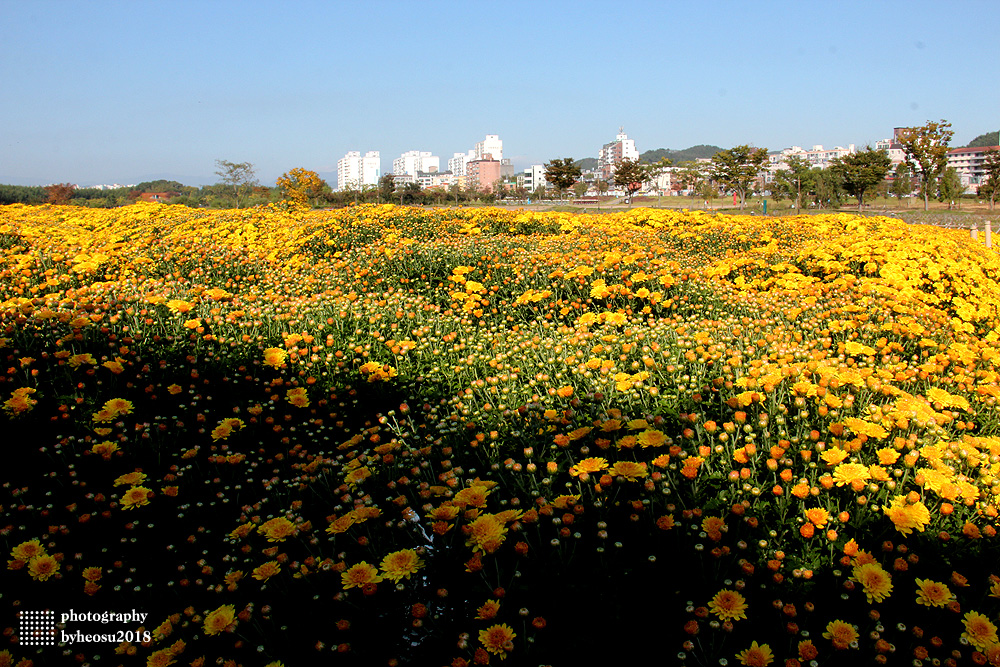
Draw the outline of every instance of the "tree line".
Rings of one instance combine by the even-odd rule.
[[[749,196],[766,192],[773,200],[792,200],[797,210],[804,206],[838,208],[846,197],[855,198],[860,211],[866,199],[878,194],[908,197],[916,190],[927,208],[931,197],[950,204],[961,197],[965,189],[957,171],[946,164],[952,132],[950,122],[929,120],[924,126],[902,129],[896,138],[906,158],[892,170],[892,162],[886,151],[868,148],[834,159],[828,169],[816,168],[800,156],[787,156],[782,161],[785,166],[767,179],[769,158],[767,149],[744,145],[716,151],[708,163],[687,161],[674,165],[668,157],[662,157],[651,165],[640,160],[625,159],[616,164],[612,177],[613,186],[625,192],[626,201],[631,203],[633,195],[668,169],[672,172],[673,188],[709,200],[721,193],[733,193],[742,211]],[[568,157],[546,162],[546,177],[559,193],[574,187],[581,177],[580,162]],[[1000,191],[1000,150],[987,150],[984,165],[985,177],[979,186],[978,195],[989,200],[991,210]]]
[[[675,164],[664,149],[645,153],[638,159],[617,162],[610,181],[581,182],[581,161],[563,157],[545,163],[546,178],[558,199],[570,190],[582,197],[592,186],[602,195],[614,187],[624,192],[629,204],[634,195],[666,171],[672,171],[672,188],[709,201],[721,193],[733,193],[742,211],[749,196],[765,192],[773,199],[794,201],[794,206],[839,207],[846,196],[855,198],[861,211],[865,200],[876,194],[908,197],[917,189],[927,210],[930,197],[951,203],[965,192],[959,174],[946,164],[952,125],[944,120],[901,130],[896,137],[907,158],[891,173],[891,160],[885,151],[868,148],[833,160],[829,169],[819,169],[797,155],[783,158],[784,168],[775,171],[770,179],[764,178],[769,160],[767,149],[744,145],[715,151],[709,162],[681,161]],[[398,184],[391,174],[385,174],[375,186],[349,186],[335,191],[314,172],[297,167],[279,177],[273,187],[260,185],[253,163],[216,160],[218,183],[196,188],[173,181],[159,180],[112,190],[77,188],[68,183],[39,186],[0,185],[0,204],[67,204],[96,207],[113,207],[132,203],[148,192],[168,193],[167,203],[210,208],[237,208],[280,201],[315,207],[335,207],[359,203],[435,204],[492,203],[504,200],[544,200],[551,194],[541,186],[530,192],[509,179],[499,181],[488,191],[463,188],[457,185],[422,188],[416,183]],[[986,150],[985,177],[977,192],[989,201],[992,209],[1000,192],[1000,150]]]

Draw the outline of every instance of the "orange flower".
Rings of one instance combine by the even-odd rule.
[[[929,580],[924,580],[917,578],[915,581],[918,587],[916,602],[920,605],[941,607],[945,606],[950,602],[955,599],[954,595],[946,585],[942,583]]]
[[[14,559],[26,561],[37,556],[43,555],[45,551],[38,539],[33,539],[21,543],[12,549],[11,554]]]
[[[574,466],[569,469],[569,474],[574,477],[578,476],[584,473],[594,473],[608,468],[608,462],[605,458],[592,457],[584,459]]]
[[[280,570],[280,564],[276,561],[269,561],[255,568],[252,572],[253,578],[259,581],[265,581],[271,577],[276,575]]]
[[[492,514],[484,514],[477,518],[469,525],[470,533],[465,545],[473,547],[474,552],[482,551],[486,553],[493,553],[506,538],[506,526]]]
[[[342,584],[345,589],[355,587],[362,587],[367,584],[381,582],[382,578],[374,567],[363,561],[356,564],[341,574]]]
[[[823,528],[829,520],[830,516],[829,512],[824,508],[810,508],[805,511],[806,518],[817,528]]]
[[[609,469],[609,473],[616,476],[620,476],[629,481],[637,481],[638,478],[643,478],[648,475],[645,463],[641,463],[629,461],[619,461]]]
[[[797,647],[799,658],[804,661],[809,661],[815,659],[818,655],[818,650],[811,640],[807,639],[799,642]]]
[[[915,529],[922,532],[930,521],[930,513],[926,506],[920,501],[909,503],[906,497],[900,495],[893,498],[890,506],[882,508],[884,513],[890,518],[897,530],[905,536]]]
[[[208,614],[205,618],[203,627],[205,634],[210,635],[218,634],[236,623],[236,618],[235,609],[232,605],[223,605]]]
[[[651,447],[659,447],[665,445],[667,439],[664,433],[658,430],[648,429],[636,436],[636,441],[642,448]]]
[[[389,554],[384,557],[380,566],[385,575],[386,578],[398,583],[404,577],[409,579],[411,575],[415,573],[424,566],[424,563],[413,549],[403,549]]]
[[[840,620],[835,620],[828,623],[825,631],[822,636],[832,642],[835,649],[842,650],[849,648],[850,644],[858,639],[858,633],[854,626]]]
[[[725,521],[719,517],[714,517],[710,516],[705,518],[702,522],[702,529],[712,541],[717,541],[721,540],[722,532],[726,527]]]
[[[867,563],[853,568],[853,579],[862,584],[869,603],[883,601],[890,593],[893,587],[890,574],[877,563]]]
[[[122,510],[126,510],[149,504],[149,495],[153,492],[149,489],[142,486],[134,486],[125,493],[121,499]]]
[[[860,464],[848,463],[844,464],[842,463],[835,468],[833,478],[837,486],[854,485],[857,481],[862,483],[870,479],[870,473],[867,466]]]
[[[299,387],[297,388],[289,389],[286,393],[286,399],[292,406],[303,408],[308,407],[311,403],[307,395],[307,390],[303,387]]]
[[[31,577],[36,580],[40,581],[44,581],[56,574],[60,567],[60,563],[53,556],[47,555],[39,555],[32,558],[28,561],[28,570]]]
[[[495,618],[499,610],[500,605],[499,601],[490,599],[477,609],[477,615],[474,617],[478,620],[489,620]]]
[[[486,650],[505,659],[507,652],[513,650],[513,639],[517,636],[511,628],[505,624],[498,624],[479,632],[479,638]]]
[[[276,517],[264,523],[257,528],[258,533],[264,535],[269,542],[280,542],[285,540],[289,537],[295,535],[297,531],[296,525],[284,517]]]
[[[747,618],[745,612],[748,607],[742,595],[734,590],[723,589],[715,595],[708,605],[709,609],[723,621],[730,620],[737,620]]]
[[[287,356],[287,352],[280,348],[268,348],[264,350],[264,363],[276,369],[280,367],[284,362]]]
[[[749,648],[736,655],[742,665],[749,667],[765,667],[774,661],[774,656],[768,644],[760,645],[754,640]]]
[[[965,628],[962,637],[966,638],[976,649],[983,650],[990,646],[998,643],[997,627],[984,615],[974,611],[971,611],[965,614],[963,621]]]

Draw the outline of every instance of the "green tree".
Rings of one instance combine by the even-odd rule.
[[[796,212],[801,210],[802,192],[808,193],[814,189],[814,178],[811,171],[811,164],[799,155],[785,157],[784,162],[787,168],[776,171],[772,192],[776,190],[783,194],[787,194],[788,198],[794,200]]]
[[[0,204],[12,204],[16,203],[29,204],[37,204],[44,203],[47,198],[47,193],[44,187],[36,186],[0,185]]]
[[[504,200],[509,194],[509,190],[506,183],[500,180],[498,180],[493,183],[492,190],[492,194],[495,200]]]
[[[712,200],[719,196],[719,191],[710,180],[705,179],[696,185],[695,190],[696,194],[704,200],[707,208]]]
[[[869,146],[863,150],[840,157],[833,160],[829,170],[840,177],[842,187],[848,194],[857,198],[859,213],[862,209],[865,195],[874,190],[885,178],[891,167],[891,160],[885,150],[874,150]]]
[[[913,184],[912,180],[913,176],[911,167],[908,163],[902,162],[896,167],[890,192],[895,196],[901,200],[905,200],[907,206],[913,190]]]
[[[1000,185],[1000,150],[995,149],[985,151],[984,156],[983,168],[985,172],[983,182],[979,189],[979,196],[989,196],[989,206],[992,211],[995,207],[995,203]]]
[[[383,174],[378,181],[378,193],[380,202],[387,203],[391,201],[395,190],[395,186],[394,179],[392,174]]]
[[[755,148],[748,145],[741,145],[733,148],[717,152],[712,158],[712,178],[725,190],[735,192],[739,198],[740,210],[743,210],[747,196],[753,193],[757,186],[758,178],[763,171],[768,159],[766,148]]]
[[[612,181],[616,187],[623,189],[626,193],[626,203],[631,204],[635,193],[639,191],[643,186],[651,180],[651,176],[649,168],[639,163],[638,160],[626,159],[616,163],[612,177]]]
[[[678,168],[674,173],[674,179],[681,189],[689,191],[692,201],[692,209],[694,206],[694,201],[697,194],[697,186],[704,180],[705,176],[702,170],[693,162],[685,162],[678,164]]]
[[[843,193],[842,182],[839,176],[828,169],[816,168],[811,169],[812,185],[810,192],[816,205],[820,208],[836,208],[840,206]]]
[[[573,185],[572,189],[576,197],[582,197],[586,194],[590,187],[588,183],[580,181]]]
[[[946,167],[938,182],[937,199],[942,202],[948,202],[949,210],[953,209],[954,201],[960,198],[966,188],[962,183],[960,174],[953,167]]]
[[[920,178],[920,185],[924,200],[924,211],[929,209],[929,197],[934,183],[943,172],[947,163],[947,156],[950,141],[954,133],[950,130],[951,124],[941,119],[940,123],[931,121],[920,127],[901,129],[897,135],[897,140],[903,149],[909,161],[913,162],[916,171]]]
[[[240,208],[240,204],[245,201],[252,193],[254,188],[257,184],[256,172],[253,164],[248,162],[236,163],[225,160],[216,160],[217,169],[215,173],[220,177],[223,188],[230,196],[236,209]]]
[[[314,172],[303,168],[294,168],[277,178],[276,185],[282,190],[284,197],[298,204],[305,205],[317,199],[328,189],[328,185]]]
[[[545,163],[545,175],[546,179],[554,188],[561,198],[563,191],[570,188],[578,181],[581,174],[581,168],[575,164],[572,158],[556,159]]]

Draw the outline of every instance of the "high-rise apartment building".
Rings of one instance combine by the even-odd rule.
[[[598,158],[598,169],[603,179],[607,180],[611,178],[618,163],[624,160],[638,160],[639,156],[634,140],[628,138],[621,126],[614,141],[606,144],[601,148]]]
[[[503,161],[503,143],[498,135],[486,135],[484,140],[476,143],[473,151],[475,160],[493,159],[499,161]]]
[[[440,158],[427,151],[409,151],[402,154],[400,157],[393,160],[393,174],[398,175],[407,174],[416,176],[418,172],[435,172],[440,171]]]
[[[476,159],[475,150],[471,150],[466,153],[454,153],[453,157],[448,160],[448,170],[457,176],[464,176],[466,171],[465,166],[469,161]]]
[[[377,186],[381,175],[381,166],[380,155],[378,151],[369,151],[362,157],[359,151],[350,151],[337,162],[338,184],[338,190],[353,188],[361,189],[366,186]]]

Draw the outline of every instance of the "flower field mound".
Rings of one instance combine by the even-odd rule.
[[[318,212],[282,205],[221,212],[139,203],[113,211],[53,206],[0,206],[0,387],[6,463],[0,472],[0,534],[9,557],[3,574],[0,664],[199,665],[577,665],[605,659],[684,665],[1000,664],[998,575],[1000,260],[965,232],[843,214],[771,218],[643,209],[600,215],[365,206]],[[21,634],[17,611],[146,612],[144,623],[124,626],[65,623],[66,632],[140,631],[126,641],[33,646]]]

